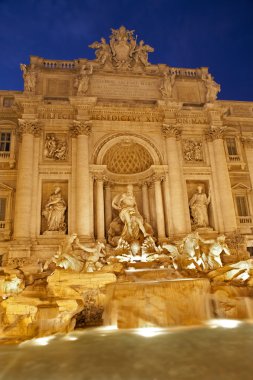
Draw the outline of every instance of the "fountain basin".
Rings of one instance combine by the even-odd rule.
[[[16,379],[21,380],[31,379],[42,380],[70,380],[74,379],[101,380],[171,380],[194,380],[198,379],[209,380],[236,380],[240,379],[251,380],[253,371],[252,350],[253,325],[243,323],[238,325],[234,323],[230,328],[213,326],[206,326],[195,328],[145,329],[108,331],[104,329],[90,329],[83,331],[76,331],[70,334],[33,339],[20,345],[0,345],[1,369],[0,378],[6,380]]]

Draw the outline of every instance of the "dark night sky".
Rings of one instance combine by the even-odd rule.
[[[46,58],[58,59],[95,58],[93,49],[87,48],[89,44],[103,36],[108,38],[111,27],[116,28],[123,24],[129,29],[135,29],[138,37],[155,48],[155,52],[150,55],[150,62],[155,63],[166,63],[171,66],[186,67],[193,67],[208,66],[210,71],[222,88],[218,98],[232,100],[253,100],[253,0],[117,0],[0,0],[0,43],[1,49],[0,66],[0,89],[21,90],[23,85],[22,76],[19,67],[19,63],[29,63],[29,55],[37,55]]]

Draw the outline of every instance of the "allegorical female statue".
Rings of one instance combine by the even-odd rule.
[[[65,216],[66,208],[66,204],[62,196],[60,187],[56,187],[54,191],[50,196],[48,200],[42,213],[42,215],[46,218],[47,224],[47,230],[45,231],[58,231],[65,232],[66,230]]]
[[[208,197],[203,191],[203,187],[204,186],[201,185],[197,186],[197,191],[192,197],[189,203],[189,204],[194,225],[198,228],[199,227],[208,227],[209,225],[208,211],[207,208],[210,202],[211,197],[210,195],[210,191]]]

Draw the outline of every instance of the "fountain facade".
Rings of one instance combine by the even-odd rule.
[[[248,300],[238,315],[244,318],[250,306],[252,280],[251,261],[247,249],[253,246],[253,201],[251,189],[253,185],[252,135],[244,121],[252,118],[251,106],[246,102],[220,101],[217,97],[220,87],[205,67],[194,69],[175,68],[164,64],[153,65],[149,61],[149,55],[155,49],[135,37],[134,32],[122,27],[112,30],[109,43],[104,38],[90,45],[97,55],[94,60],[55,61],[33,56],[29,65],[20,64],[24,80],[24,91],[0,91],[0,103],[3,107],[0,117],[0,172],[5,181],[0,183],[0,304],[1,336],[33,337],[73,329],[77,319],[83,324],[102,323],[102,310],[105,309],[104,319],[123,327],[139,326],[143,324],[162,326],[200,323],[208,318],[207,303],[211,308],[211,314],[229,315],[228,306],[235,293],[227,291],[231,284],[238,289],[238,299],[246,296]],[[189,308],[190,300],[198,306]],[[214,298],[207,295],[216,293]]]

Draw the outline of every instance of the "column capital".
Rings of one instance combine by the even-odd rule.
[[[36,119],[18,119],[17,133],[20,137],[24,134],[30,134],[36,137],[39,137],[41,133],[42,129],[42,128],[38,120]]]
[[[162,131],[163,135],[167,138],[173,137],[177,139],[179,139],[181,135],[181,129],[174,125],[164,124],[162,126]]]
[[[227,127],[225,126],[210,126],[206,134],[207,139],[210,141],[216,140],[219,139],[223,139],[224,133],[227,129]]]
[[[253,137],[241,137],[241,141],[244,145],[246,148],[253,149]]]
[[[80,121],[74,120],[72,126],[70,126],[70,131],[71,137],[76,137],[79,135],[84,135],[89,136],[91,132],[91,122],[87,120],[84,120]]]
[[[163,182],[161,181],[165,180],[165,175],[160,173],[156,173],[152,175],[152,180],[154,183],[157,182]]]

